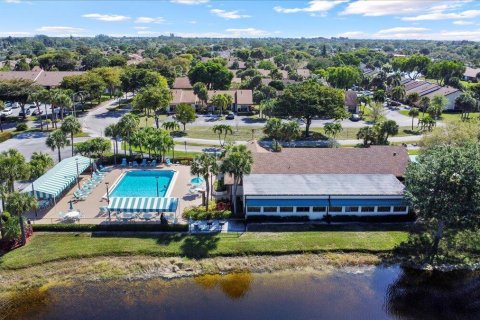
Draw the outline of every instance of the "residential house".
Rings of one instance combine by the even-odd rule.
[[[462,92],[458,89],[448,86],[442,86],[428,82],[429,81],[417,80],[404,79],[401,81],[404,86],[406,91],[406,96],[412,93],[419,93],[420,98],[425,97],[432,99],[434,96],[439,95],[444,96],[448,100],[445,110],[451,111],[455,110],[455,100]],[[416,101],[416,105],[418,105],[420,101]]]
[[[168,109],[167,112],[174,112],[176,106],[182,103],[184,103],[188,104],[197,109],[200,104],[200,100],[198,98],[194,93],[193,90],[173,89],[171,90],[172,96],[172,100]]]
[[[437,90],[424,95],[425,96],[431,99],[435,96],[439,95],[444,96],[447,100],[447,105],[445,106],[445,110],[450,111],[456,110],[455,109],[455,100],[463,93],[460,90],[453,87],[448,86],[444,86]]]
[[[189,78],[185,76],[186,77],[176,77],[172,86],[173,89],[184,89],[189,90],[193,89],[193,87],[190,82]]]
[[[480,68],[476,68],[466,67],[466,69],[463,76],[465,81],[476,82],[479,80],[480,76]]]
[[[231,110],[235,112],[250,112],[254,104],[253,101],[253,94],[252,90],[212,90],[207,92],[210,100],[209,103],[209,110],[212,111],[216,108],[211,105],[211,101],[214,95],[222,94],[226,94],[232,97],[233,102],[231,105],[227,106],[227,110]]]
[[[345,92],[345,106],[347,111],[354,114],[358,114],[359,110],[359,108],[358,97],[356,92],[351,90],[349,90]]]
[[[20,79],[29,80],[48,89],[58,87],[61,83],[64,77],[69,76],[76,75],[80,75],[84,73],[83,71],[45,71],[39,68],[35,68],[30,71],[12,71],[0,72],[0,80],[7,80]]]

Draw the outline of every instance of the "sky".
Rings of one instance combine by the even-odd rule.
[[[0,36],[33,36],[39,34],[54,36],[93,36],[99,34],[114,36],[127,36],[148,37],[173,34],[185,37],[276,37],[292,38],[305,37],[345,37],[363,39],[422,39],[445,40],[469,40],[480,41],[480,1],[464,0],[437,1],[413,0],[346,0],[312,1],[287,0],[283,1],[266,0],[248,1],[187,0],[105,1],[92,0],[73,1],[0,0]]]

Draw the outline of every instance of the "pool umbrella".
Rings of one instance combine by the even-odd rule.
[[[196,177],[191,179],[191,184],[193,184],[198,185],[203,183],[204,181],[205,180],[201,177]]]

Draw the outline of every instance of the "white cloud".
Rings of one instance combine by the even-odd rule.
[[[127,16],[119,15],[102,14],[96,13],[92,13],[90,14],[86,14],[82,15],[82,17],[96,20],[108,22],[116,22],[130,20],[131,18]]]
[[[226,32],[230,33],[232,37],[261,37],[270,35],[270,32],[267,31],[254,28],[230,28],[225,30]]]
[[[169,2],[180,4],[191,5],[195,5],[204,4],[209,2],[209,0],[172,0]]]
[[[218,16],[228,20],[233,19],[249,18],[252,17],[248,15],[244,15],[240,14],[238,10],[232,11],[228,11],[220,9],[213,9],[209,11]]]
[[[135,21],[135,23],[146,23],[146,24],[150,23],[154,23],[158,24],[166,22],[164,21],[166,20],[162,17],[138,17]]]
[[[4,0],[5,3],[14,4],[18,4],[22,2],[19,0]]]
[[[377,32],[379,34],[386,34],[405,33],[416,33],[423,32],[428,30],[430,30],[426,28],[414,27],[394,27],[396,28],[384,29]]]
[[[37,29],[36,30],[36,31],[41,32],[52,34],[71,34],[80,33],[84,31],[85,30],[81,28],[62,26],[43,26]]]
[[[21,37],[30,36],[31,34],[30,32],[20,31],[12,31],[10,32],[0,32],[0,36],[4,36]]]
[[[472,21],[458,20],[454,21],[453,20],[453,24],[458,25],[471,25],[476,24]]]
[[[197,21],[193,20],[192,20],[187,23],[193,24],[197,24]]]
[[[311,13],[326,12],[330,10],[336,6],[341,3],[348,2],[343,0],[335,1],[321,1],[315,0],[309,2],[307,7],[299,8],[286,8],[279,6],[277,6],[273,8],[276,12],[283,13],[293,13],[304,12]]]
[[[144,26],[135,26],[134,29],[139,30],[146,30],[150,29],[150,27]]]
[[[472,19],[480,16],[480,10],[469,10],[465,11],[456,13],[452,12],[448,13],[443,12],[439,12],[429,13],[411,17],[403,17],[402,20],[409,21],[425,21],[425,20],[429,21],[436,20],[459,19]]]
[[[452,3],[456,3],[459,1],[453,1],[447,2],[443,1],[413,0],[400,0],[394,1],[380,0],[376,1],[368,0],[358,0],[348,4],[348,6],[340,13],[344,15],[355,14],[366,16],[375,16],[398,15],[406,15],[413,14],[428,10],[444,10],[451,7]]]

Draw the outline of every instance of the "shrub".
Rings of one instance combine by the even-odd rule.
[[[0,143],[5,141],[11,138],[12,136],[11,132],[6,132],[8,131],[0,133]]]
[[[16,130],[17,131],[24,131],[28,129],[28,127],[26,123],[19,123],[18,125],[17,123]]]
[[[6,221],[10,219],[11,215],[8,211],[3,211],[3,213],[1,213],[1,217],[2,221],[6,222]]]
[[[14,216],[15,217],[10,217],[4,222],[3,226],[4,234],[4,238],[8,240],[16,240],[20,238],[21,231],[18,217]]]
[[[170,232],[188,232],[188,226],[183,224],[170,225],[158,224],[106,224],[102,225],[88,224],[34,224],[33,227],[33,231],[52,232],[95,232],[99,231],[120,232],[126,231],[137,232],[159,232],[163,231]]]
[[[207,213],[205,206],[201,206],[191,207],[184,210],[183,215],[184,219],[201,220],[223,219],[227,219],[232,216],[232,212],[226,208],[230,208],[230,205],[226,203],[217,203],[213,202],[209,204],[209,210]]]

